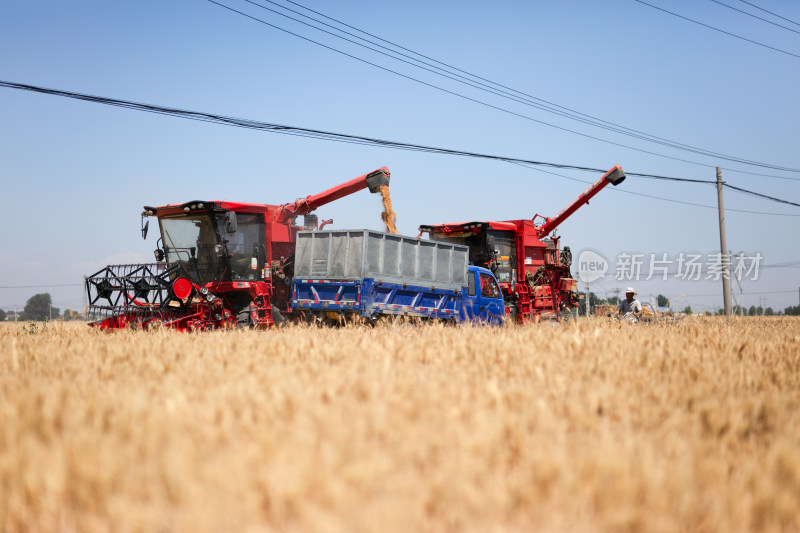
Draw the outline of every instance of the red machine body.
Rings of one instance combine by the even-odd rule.
[[[558,226],[608,184],[618,185],[626,178],[621,166],[615,166],[590,187],[554,218],[544,218],[537,214],[531,219],[490,222],[479,222],[427,225],[420,226],[420,233],[428,233],[430,239],[447,241],[467,245],[470,249],[470,263],[489,268],[495,273],[504,296],[507,316],[519,322],[538,321],[542,319],[558,319],[561,312],[578,306],[577,281],[570,274],[572,256],[569,247],[560,248],[560,237],[548,237]],[[543,218],[541,225],[536,225],[537,218]]]
[[[92,325],[104,329],[135,327],[169,326],[181,330],[201,330],[240,325],[267,327],[283,320],[282,312],[288,312],[296,232],[302,229],[318,229],[329,221],[318,222],[316,215],[310,215],[316,208],[366,188],[374,193],[389,184],[390,172],[383,167],[317,194],[280,205],[211,201],[195,201],[158,207],[144,206],[142,234],[146,237],[150,217],[157,217],[160,230],[160,244],[155,252],[157,263],[140,265],[111,265],[86,278],[86,287],[91,313],[97,318]],[[301,226],[295,221],[302,214],[304,218]]]

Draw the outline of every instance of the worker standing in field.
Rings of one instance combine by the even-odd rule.
[[[643,311],[641,303],[635,298],[636,292],[632,287],[627,287],[625,295],[625,300],[621,301],[617,308],[617,313],[623,317],[630,316],[634,317],[637,322],[643,316]]]

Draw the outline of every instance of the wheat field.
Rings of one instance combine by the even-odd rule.
[[[734,319],[696,317],[675,325],[627,325],[591,320],[567,326],[363,328],[321,329],[293,327],[269,331],[225,331],[197,334],[122,331],[104,334],[80,324],[0,325],[0,532],[435,532],[800,531],[800,319],[777,317]]]

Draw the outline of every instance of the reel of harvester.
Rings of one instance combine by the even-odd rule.
[[[89,305],[88,312],[93,321],[90,325],[100,329],[141,328],[146,329],[163,326],[184,330],[203,330],[235,325],[236,320],[225,307],[222,300],[209,292],[207,288],[196,285],[185,274],[180,264],[168,267],[163,263],[145,264],[110,265],[86,278],[85,283]]]

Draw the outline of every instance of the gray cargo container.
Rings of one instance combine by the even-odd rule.
[[[456,289],[467,286],[468,246],[438,242],[363,229],[359,230],[303,231],[297,233],[295,259],[295,278],[345,280],[372,278],[379,282],[400,283],[435,286],[444,289]]]

